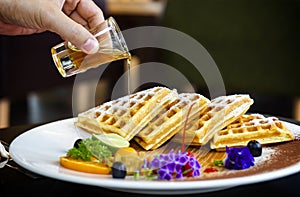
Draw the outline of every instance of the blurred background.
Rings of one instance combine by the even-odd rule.
[[[98,0],[94,0],[103,11],[106,17],[113,16],[122,30],[140,26],[152,25],[169,27],[178,30],[191,36],[204,46],[214,60],[220,71],[224,81],[227,94],[240,93],[248,93],[255,101],[250,111],[300,120],[300,91],[298,79],[300,68],[299,48],[300,40],[300,0]],[[0,128],[22,124],[43,123],[73,117],[72,108],[72,90],[75,76],[64,78],[60,76],[52,60],[50,51],[51,47],[63,41],[59,36],[49,32],[40,34],[23,36],[0,36]],[[209,97],[206,85],[199,74],[187,60],[177,54],[155,48],[144,48],[131,51],[133,56],[132,67],[147,62],[161,62],[173,66],[186,76],[197,92]],[[95,97],[95,102],[99,104],[109,100],[112,89],[116,82],[125,71],[124,61],[120,60],[112,63],[106,68],[103,75],[99,81],[99,87]],[[78,95],[80,102],[77,103],[81,109],[85,111],[87,105],[83,94],[89,89],[88,83],[82,84],[82,94]]]

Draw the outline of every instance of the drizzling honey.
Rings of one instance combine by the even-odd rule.
[[[182,137],[181,150],[183,153],[185,150],[185,142],[186,128],[188,122],[189,116],[194,104],[196,104],[194,103],[196,102],[192,103],[188,110],[185,122],[184,123],[183,133]]]
[[[127,67],[127,74],[128,80],[127,78],[128,82],[127,81],[128,85],[127,83],[128,86],[128,95],[132,94],[131,93],[131,77],[130,73],[131,61],[131,55],[128,51],[127,56],[127,61],[126,59]]]

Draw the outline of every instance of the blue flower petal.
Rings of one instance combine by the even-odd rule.
[[[154,168],[155,169],[159,168],[161,163],[159,159],[158,158],[154,158],[151,163],[153,169]]]
[[[230,148],[226,147],[226,152],[227,156],[225,160],[225,165],[224,163],[225,168],[239,170],[248,168],[254,165],[254,159],[248,147],[242,147],[234,148],[236,147]]]

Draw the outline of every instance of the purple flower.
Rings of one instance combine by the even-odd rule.
[[[178,157],[176,157],[175,162],[182,165],[185,165],[188,160],[188,156],[185,154],[183,155],[182,155]]]
[[[191,177],[199,176],[200,174],[200,170],[201,166],[197,159],[191,154],[189,153],[188,157],[188,161],[186,163],[183,168],[184,170],[183,172],[184,176],[190,177],[193,176]]]
[[[146,168],[152,170],[153,173],[157,173],[158,179],[170,180],[173,178],[180,179],[184,177],[185,176],[199,176],[200,174],[200,165],[196,158],[191,154],[186,152],[183,152],[179,151],[176,153],[172,150],[167,154],[162,154],[156,157],[151,161],[144,163],[143,168],[148,167]]]
[[[159,174],[158,179],[160,179],[171,180],[172,178],[172,174],[168,168],[167,166],[162,166],[158,171],[158,176]]]
[[[244,169],[248,168],[254,165],[254,159],[248,147],[236,147],[230,148],[226,147],[226,155],[227,155],[225,160],[224,167],[229,169],[233,169],[237,170]]]
[[[193,173],[192,174],[193,178],[194,177],[200,176],[200,169],[194,169]]]

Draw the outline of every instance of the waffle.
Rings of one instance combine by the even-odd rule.
[[[196,93],[181,93],[178,98],[169,104],[140,131],[137,136],[133,137],[135,141],[146,150],[153,150],[159,147],[172,137],[178,132],[181,125],[183,125],[190,107],[191,110],[188,117],[193,117],[210,102],[208,99],[201,95]]]
[[[229,125],[224,129],[216,133],[213,138],[210,145],[212,149],[224,150],[226,146],[230,147],[235,146],[246,146],[250,140],[256,140],[260,142],[260,144],[267,144],[288,141],[294,140],[294,135],[287,129],[282,121],[275,117],[265,117],[259,114],[250,114],[248,115],[244,115]]]
[[[199,146],[207,143],[213,136],[216,132],[221,130],[241,116],[243,116],[253,103],[253,101],[248,94],[233,94],[235,95],[220,96],[212,100],[204,109],[200,111],[199,115],[188,123],[185,129],[185,134],[183,129],[176,137],[178,141],[182,139],[184,134],[185,143],[191,145]]]
[[[163,87],[155,87],[145,90],[113,100],[112,100],[101,105],[97,106],[79,114],[77,122],[74,122],[76,126],[85,130],[89,132],[98,134],[101,133],[114,133],[118,134],[123,137],[129,141],[156,115],[170,102],[171,102],[178,97],[177,91],[175,89],[173,90]]]

